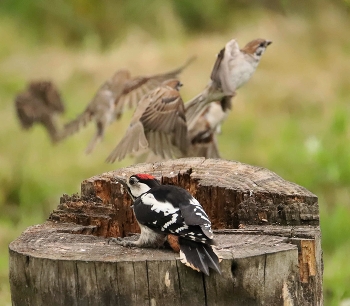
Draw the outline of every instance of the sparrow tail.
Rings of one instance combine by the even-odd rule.
[[[220,261],[217,255],[214,251],[212,246],[207,244],[184,239],[180,237],[179,241],[180,247],[180,261],[186,265],[199,272],[199,271],[209,275],[209,268],[210,268],[221,274],[219,262]]]
[[[40,121],[40,122],[46,129],[50,137],[51,141],[53,144],[57,142],[59,139],[59,137],[56,125],[54,121],[54,119],[52,115],[46,115],[48,116],[44,116]]]
[[[97,128],[97,130],[94,136],[88,145],[85,151],[86,154],[90,154],[94,149],[97,143],[99,143],[103,138],[105,129],[105,125],[100,122],[97,122],[96,126]]]
[[[77,133],[80,129],[81,127],[85,127],[92,119],[91,113],[87,111],[84,111],[83,113],[78,116],[77,117],[77,118],[71,121],[66,124],[60,134],[60,140],[61,140],[73,134]]]
[[[187,127],[189,131],[195,126],[198,119],[206,107],[210,102],[221,100],[225,96],[221,90],[217,89],[212,80],[203,91],[185,104],[186,117]]]

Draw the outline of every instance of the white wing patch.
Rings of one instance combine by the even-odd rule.
[[[201,206],[199,202],[193,197],[192,197],[189,202],[191,204],[197,206]]]
[[[176,223],[176,218],[177,220],[178,215],[179,214],[175,213],[172,215],[172,219],[164,224],[164,226],[160,229],[163,231],[171,225],[175,223]]]
[[[212,224],[211,223],[207,215],[203,209],[203,208],[199,202],[194,198],[192,197],[189,202],[191,204],[195,206],[194,209],[195,214],[199,216],[202,219],[206,221],[210,224]]]
[[[185,224],[185,225],[176,229],[175,232],[178,233],[186,229],[188,229],[188,225]]]
[[[166,215],[177,213],[175,212],[179,211],[179,208],[175,208],[170,202],[160,202],[157,200],[155,198],[152,193],[145,193],[145,194],[141,196],[141,199],[143,204],[152,206],[151,209],[152,210],[158,213],[161,212],[163,212],[165,217]]]

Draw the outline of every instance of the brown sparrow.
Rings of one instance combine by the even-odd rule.
[[[123,113],[125,109],[135,109],[142,97],[149,92],[161,85],[164,81],[178,78],[179,74],[191,63],[195,60],[195,57],[191,57],[180,67],[171,71],[164,73],[151,76],[140,76],[132,78],[129,73],[129,78],[124,87],[122,95],[118,96],[115,100],[115,108],[114,112],[117,119],[119,119]]]
[[[55,121],[55,117],[56,115],[64,112],[65,108],[59,92],[55,85],[49,81],[33,81],[28,84],[27,89],[23,92],[19,93],[15,99],[15,104],[17,115],[23,128],[28,129],[32,127],[34,123],[40,123],[45,127],[49,134],[51,141],[54,143],[58,141],[58,130]]]
[[[217,134],[221,133],[221,125],[226,118],[228,114],[231,109],[231,96],[226,96],[220,100],[222,101],[216,101],[209,103],[201,114],[196,121],[195,125],[188,131],[190,142],[191,144],[188,151],[187,156],[192,157],[221,158],[217,146]]]
[[[97,143],[103,138],[106,127],[114,120],[114,108],[115,99],[122,94],[124,87],[130,77],[128,71],[124,70],[119,70],[114,74],[112,78],[108,80],[100,87],[92,100],[83,112],[73,120],[66,124],[60,134],[60,140],[79,131],[80,127],[86,126],[90,121],[95,120],[96,126],[96,132],[86,149],[86,154],[91,153]]]
[[[72,121],[66,124],[61,135],[62,139],[78,131],[83,126],[95,119],[97,131],[95,135],[89,144],[86,150],[87,154],[92,152],[95,146],[103,138],[106,127],[115,120],[120,118],[126,108],[135,108],[140,100],[145,94],[161,85],[166,80],[175,78],[195,59],[192,57],[182,66],[172,71],[161,74],[150,76],[145,76],[131,77],[129,70],[120,70],[115,73],[112,78],[106,81],[99,89],[90,103],[82,114]]]
[[[218,55],[211,74],[211,80],[205,89],[201,93],[185,104],[188,128],[192,129],[195,124],[197,119],[202,113],[202,111],[209,102],[222,100],[221,99],[226,96],[233,96],[236,94],[236,90],[246,83],[251,77],[255,71],[260,61],[262,55],[266,49],[272,42],[264,39],[256,39],[248,43],[243,49],[239,49],[237,42],[233,39],[228,42]]]
[[[177,79],[172,79],[161,83],[163,84],[143,97],[139,103],[135,111],[125,135],[108,157],[106,161],[111,163],[117,160],[122,160],[127,154],[139,152],[147,148],[152,150],[154,154],[159,155],[163,158],[169,158],[177,154],[178,149],[185,155],[188,147],[188,139],[184,105],[179,92],[179,88],[182,84]]]

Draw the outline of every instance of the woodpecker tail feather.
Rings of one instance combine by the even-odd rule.
[[[207,244],[203,243],[196,242],[185,239],[180,238],[180,261],[189,267],[199,272],[202,272],[209,276],[209,268],[211,268],[220,274],[221,274],[219,263],[219,259],[217,255],[214,251],[212,246]]]

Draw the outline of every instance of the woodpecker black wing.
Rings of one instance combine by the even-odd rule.
[[[209,267],[220,273],[219,258],[215,253],[212,244],[214,244],[210,221],[198,201],[193,198],[187,191],[177,186],[165,185],[161,185],[152,188],[137,198],[134,203],[134,212],[137,219],[140,224],[146,226],[156,232],[179,236],[180,254],[180,258],[181,262],[195,270],[203,272],[209,276]]]
[[[134,201],[134,209],[137,220],[142,224],[159,231],[181,236],[187,239],[204,243],[213,244],[213,235],[210,221],[208,217],[198,201],[189,193],[181,187],[168,185],[161,185],[153,188]]]

